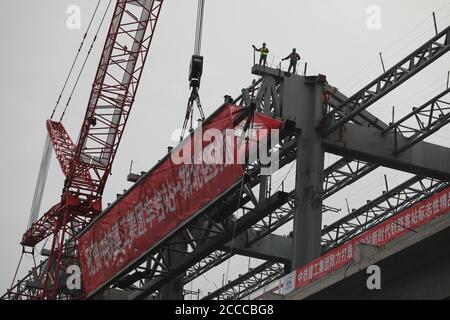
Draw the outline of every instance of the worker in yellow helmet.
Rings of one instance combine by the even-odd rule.
[[[269,49],[267,47],[266,43],[264,42],[261,48],[258,49],[255,45],[253,45],[253,49],[256,51],[260,52],[260,57],[259,64],[265,66],[267,65],[267,57],[269,53]]]

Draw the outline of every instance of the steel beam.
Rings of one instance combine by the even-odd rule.
[[[273,234],[267,236],[261,239],[252,245],[248,247],[248,239],[246,234],[242,233],[224,246],[224,251],[229,252],[243,256],[245,256],[262,260],[267,260],[285,263],[289,265],[292,257],[292,238],[282,236]]]
[[[322,137],[316,126],[323,117],[323,106],[322,95],[327,81],[324,76],[310,77],[293,76],[284,80],[282,95],[283,106],[282,113],[283,118],[294,120],[297,131],[296,137],[297,147],[296,178],[295,201],[296,211],[294,216],[292,268],[296,268],[307,263],[320,256],[320,233],[322,225],[322,202],[323,184],[324,150],[322,146]]]
[[[383,166],[424,176],[432,177],[443,180],[450,180],[450,148],[424,142],[420,142],[410,147],[395,157],[395,151],[398,147],[402,147],[403,141],[398,141],[397,135],[386,135],[375,129],[371,128],[363,127],[352,124],[347,124],[323,139],[323,145],[328,152],[335,153],[343,156],[352,157]]]
[[[430,136],[449,123],[450,113],[450,94],[449,89],[447,89],[418,108],[413,108],[412,112],[396,122],[387,125],[376,118],[371,118],[371,114],[364,110],[361,115],[365,114],[368,119],[368,123],[360,123],[361,125],[372,126],[381,130],[386,134],[395,134],[401,142],[396,145],[397,149],[394,150],[394,154],[397,155],[419,142]],[[325,170],[324,198],[332,195],[358,180],[378,168],[378,165],[357,159],[349,158],[342,158],[333,164]],[[341,103],[347,99],[342,93],[331,88],[327,89],[332,93],[332,108],[336,108],[336,102]]]

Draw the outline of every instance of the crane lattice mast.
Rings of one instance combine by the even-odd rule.
[[[65,176],[65,180],[61,200],[31,226],[23,236],[21,244],[27,247],[34,247],[49,236],[53,237],[40,298],[47,299],[55,299],[61,295],[59,284],[60,274],[70,265],[77,263],[76,237],[102,210],[102,195],[131,110],[134,102],[143,70],[164,0],[117,0],[105,43],[93,84],[87,108],[77,143],[73,142],[62,123],[49,120],[47,126],[56,155]]]

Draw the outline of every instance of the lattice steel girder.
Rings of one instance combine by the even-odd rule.
[[[347,100],[336,109],[329,113],[325,118],[331,120],[331,124],[323,130],[324,136],[328,135],[337,129],[341,127],[374,103],[412,77],[442,56],[450,50],[450,26],[442,31],[405,58],[388,70],[382,75],[370,83]]]
[[[388,126],[383,132],[387,133],[400,134],[401,144],[395,151],[395,154],[399,154],[404,150],[417,143],[434,133],[444,126],[450,123],[450,89],[446,89],[438,95],[417,108],[413,108],[412,112],[404,117],[400,120]]]
[[[288,195],[282,192],[278,192],[268,199],[261,202],[258,208],[253,209],[231,224],[227,230],[223,230],[222,234],[217,235],[216,237],[212,238],[195,248],[195,254],[186,255],[183,259],[181,259],[174,264],[170,266],[170,270],[163,277],[156,277],[149,281],[138,291],[134,293],[129,297],[132,299],[142,299],[149,295],[172,279],[176,277],[207,255],[221,247],[231,240],[234,236],[243,232],[268,214],[288,201]]]
[[[243,299],[263,288],[278,280],[283,277],[286,273],[285,268],[281,265],[277,263],[271,265],[267,268],[259,273],[250,278],[243,281],[239,289],[239,285],[237,282],[238,290],[234,289],[222,293],[223,300],[238,300]]]
[[[347,186],[352,184],[376,169],[378,166],[361,160],[348,158],[344,157],[337,161],[333,164],[326,168],[324,174],[324,199],[327,198],[341,190]]]
[[[448,182],[443,182],[438,180],[427,178],[413,177],[395,188],[383,194],[375,200],[370,201],[362,207],[334,223],[322,230],[322,248],[324,253],[355,237],[365,231],[384,221],[390,217],[417,203],[448,186]],[[272,269],[276,264],[272,262],[266,262],[266,269],[260,271],[261,276]],[[232,281],[235,287],[248,280],[244,277],[240,277]],[[257,283],[254,288],[254,292],[267,284]],[[274,280],[281,278],[284,273],[280,271],[277,275],[273,274]]]
[[[185,284],[190,282],[215,267],[219,265],[233,256],[233,254],[225,251],[217,250],[212,253],[199,261],[199,262],[195,264],[186,271],[184,282]]]
[[[445,147],[425,142],[418,143],[396,156],[394,154],[397,146],[402,147],[402,142],[395,139],[395,135],[384,135],[378,130],[370,128],[358,126],[353,124],[347,124],[323,139],[323,145],[327,151],[341,155],[356,158],[383,166],[424,176],[432,177],[443,180],[450,180],[450,148]]]
[[[368,201],[367,204],[358,209],[353,211],[348,215],[328,226],[322,230],[322,245],[325,252],[352,238],[364,231],[411,206],[438,191],[448,186],[448,182],[444,182],[434,179],[415,176],[394,188],[384,193],[379,197],[371,201]]]
[[[227,284],[214,292],[207,295],[201,300],[211,300],[215,299],[222,300],[237,300],[246,296],[259,289],[259,287],[264,286],[275,280],[274,276],[276,277],[284,273],[284,266],[281,264],[268,261],[251,270],[245,274]]]
[[[357,124],[369,127],[373,127],[382,130],[387,129],[388,125],[378,118],[366,110],[363,110],[351,121]],[[344,102],[348,100],[348,97],[346,96],[336,88],[330,85],[326,85],[325,89],[330,93],[331,99],[329,105],[335,112],[343,116],[342,111],[338,110],[339,106],[343,104]]]
[[[251,229],[246,230],[245,234],[246,240],[245,246],[250,247],[257,243],[268,235],[268,231],[271,230],[271,231],[275,230],[276,226],[280,227],[290,220],[289,215],[292,215],[294,208],[295,210],[294,192],[289,192],[289,201],[283,206],[276,210],[253,226]]]
[[[244,232],[233,239],[232,242],[226,244],[223,249],[227,252],[232,252],[232,253],[262,260],[268,260],[290,264],[292,251],[292,238],[290,238],[278,235],[272,234],[259,240],[251,246],[248,245],[248,238],[246,233]]]

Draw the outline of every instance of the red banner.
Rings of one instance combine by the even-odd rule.
[[[85,292],[89,294],[134,262],[159,241],[236,183],[243,174],[243,167],[237,160],[239,134],[231,133],[233,143],[231,149],[218,134],[228,133],[222,137],[230,137],[229,129],[234,129],[233,120],[242,109],[234,106],[226,106],[221,109],[198,130],[181,144],[154,168],[129,192],[125,195],[91,226],[79,239],[79,254]],[[267,129],[279,129],[283,122],[258,114],[254,118],[255,126]],[[222,158],[229,161],[213,161]]]
[[[444,190],[388,219],[382,223],[374,227],[351,240],[334,249],[317,259],[295,271],[295,288],[303,287],[312,281],[320,278],[327,274],[340,268],[353,260],[356,246],[361,243],[377,246],[382,246],[391,241],[398,238],[415,229],[426,224],[438,216],[450,213],[450,187]],[[290,293],[286,290],[284,294]]]

